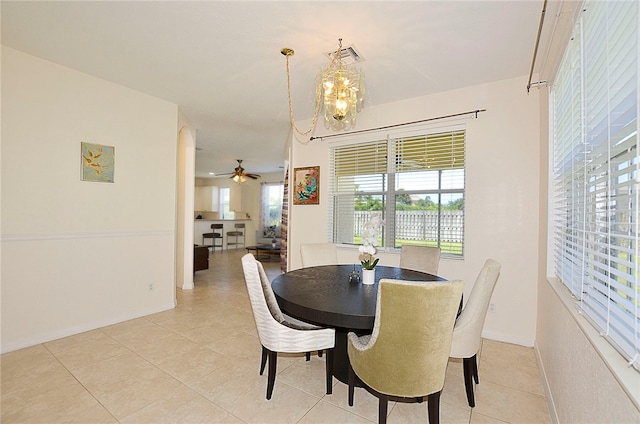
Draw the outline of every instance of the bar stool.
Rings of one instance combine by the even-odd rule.
[[[245,223],[236,223],[234,226],[236,230],[227,232],[227,249],[231,245],[235,246],[240,245],[245,246]],[[235,237],[234,242],[231,242],[231,237]],[[242,237],[242,242],[239,242],[238,237]]]
[[[210,247],[215,254],[215,248],[219,246],[222,252],[223,248],[223,234],[222,230],[223,228],[223,224],[211,224],[212,233],[204,233],[202,236],[203,239],[202,244],[208,246],[205,242],[206,239],[212,239],[212,243]],[[219,244],[216,243],[216,240],[220,240]],[[217,229],[220,232],[216,232]]]

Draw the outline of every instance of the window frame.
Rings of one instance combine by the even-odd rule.
[[[219,207],[221,219],[234,219],[235,213],[230,210],[230,201],[231,187],[220,187],[219,192]]]
[[[460,194],[464,205],[464,201],[466,186],[466,164],[459,168],[463,170],[462,183],[462,188],[442,188],[442,174],[448,169],[438,169],[438,188],[432,188],[405,190],[398,190],[395,183],[397,175],[420,171],[413,171],[396,172],[395,162],[386,160],[386,171],[382,174],[375,173],[370,175],[382,175],[382,189],[347,192],[339,190],[336,186],[336,149],[351,147],[382,142],[386,143],[387,157],[396,157],[395,147],[398,140],[415,137],[427,137],[447,133],[462,132],[462,156],[466,155],[466,144],[468,136],[468,130],[464,124],[456,124],[436,126],[432,124],[424,124],[410,128],[399,128],[394,130],[378,131],[373,131],[366,135],[346,136],[338,140],[329,143],[330,154],[329,165],[329,214],[331,218],[327,237],[329,241],[344,246],[357,246],[355,233],[353,242],[349,243],[340,238],[339,218],[336,203],[336,199],[355,199],[360,196],[382,196],[383,208],[382,212],[385,224],[382,233],[382,239],[379,250],[388,251],[399,251],[401,246],[395,236],[397,232],[396,217],[398,210],[396,206],[396,195],[400,194],[419,195],[435,194],[439,201],[443,195],[454,194]],[[464,206],[462,206],[462,223],[460,231],[460,245],[459,254],[453,254],[443,250],[440,256],[455,259],[464,259]],[[443,205],[438,201],[438,221],[442,221]],[[441,245],[443,238],[443,230],[439,226],[437,244]],[[434,245],[423,240],[418,242],[404,244],[425,245]]]
[[[284,182],[280,181],[278,182],[265,182],[261,183],[261,225],[265,229],[273,225],[270,221],[270,217],[271,207],[277,205],[279,217],[275,226],[278,227],[282,225],[282,212],[284,192]],[[280,196],[278,203],[270,204],[270,192],[273,187],[278,187]],[[264,202],[268,197],[269,201]]]

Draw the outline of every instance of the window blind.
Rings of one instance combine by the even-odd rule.
[[[333,233],[331,238],[334,242],[344,244],[353,244],[357,242],[360,224],[354,214],[358,203],[367,204],[369,209],[383,213],[386,203],[385,191],[387,187],[387,170],[388,144],[387,139],[344,145],[331,149],[330,172],[332,184],[330,188],[332,195]]]
[[[362,176],[374,174],[382,174],[387,172],[387,140],[380,140],[369,142],[342,146],[338,148],[334,149],[334,156],[333,160],[334,170],[334,174],[338,179],[346,177]]]
[[[640,197],[638,192],[640,159],[637,148],[638,118],[638,2],[605,2],[589,1],[579,19],[552,88],[553,114],[554,251],[556,275],[575,295],[584,314],[619,351],[638,369],[640,350],[640,289],[638,282],[640,271],[638,208]]]
[[[395,164],[395,172],[409,172],[464,168],[464,163],[465,157],[464,152],[465,130],[455,131],[404,138],[399,138],[395,140],[396,159]]]

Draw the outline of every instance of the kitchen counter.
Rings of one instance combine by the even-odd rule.
[[[236,221],[240,222],[242,221],[247,222],[245,221],[250,221],[252,220],[248,218],[240,219],[206,219],[204,218],[200,219],[196,218],[195,220],[196,222],[200,221],[213,222],[231,222]]]

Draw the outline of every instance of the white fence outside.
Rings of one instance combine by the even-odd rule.
[[[412,210],[410,211],[396,211],[395,220],[395,240],[413,240],[417,241],[424,240],[438,240],[438,230],[440,227],[440,243],[463,243],[464,217],[464,211],[460,210],[446,210],[441,212],[429,210]],[[376,211],[355,211],[354,222],[354,235],[360,235],[365,224],[373,214],[381,213]]]

